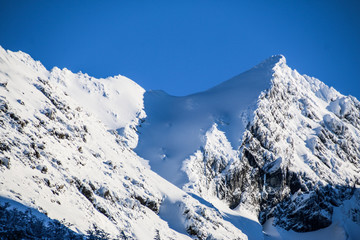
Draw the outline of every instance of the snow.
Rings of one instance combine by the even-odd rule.
[[[262,91],[270,87],[273,72],[272,68],[277,64],[285,64],[285,58],[280,55],[272,57],[250,70],[206,91],[182,97],[171,96],[162,91],[149,91],[145,93],[144,101],[147,117],[139,130],[139,144],[135,150],[138,155],[148,160],[150,165],[153,170],[171,182],[180,187],[188,182],[187,176],[180,170],[182,166],[182,162],[202,146],[206,132],[216,123],[219,130],[224,132],[233,149],[238,148],[241,143],[243,133],[247,124],[252,118],[252,114],[256,106],[258,98]],[[157,136],[161,132],[161,137]]]
[[[103,122],[108,129],[118,130],[118,133],[125,136],[128,144],[131,148],[135,148],[137,144],[137,136],[133,129],[138,125],[140,119],[145,118],[146,114],[143,110],[143,95],[145,90],[133,81],[123,76],[119,75],[118,76],[98,79],[94,78],[80,72],[75,74],[66,69],[61,70],[55,66],[50,73],[49,81],[59,82],[58,87],[74,100],[87,111],[90,112]]]
[[[279,169],[280,169],[282,162],[283,161],[281,157],[279,157],[279,158],[269,164],[269,168],[267,170],[268,174],[269,172],[270,174],[275,172]]]
[[[184,220],[181,214],[179,214],[178,207],[180,205],[180,201],[176,202],[172,202],[172,201],[166,198],[163,202],[159,214],[169,225],[170,227],[180,233],[186,234],[186,230],[184,224]]]
[[[108,129],[117,129],[126,126],[129,122],[134,121],[143,108],[143,94],[145,90],[131,80],[125,77],[120,75],[112,77],[96,79],[80,72],[75,74],[65,68],[62,70],[56,67],[50,71],[50,81],[55,81],[59,82],[62,89],[65,92],[88,111],[95,114],[105,125]]]
[[[331,102],[328,107],[328,110],[336,114],[337,116],[342,117],[348,114],[351,110],[351,104],[350,99],[345,97],[343,97],[336,99],[337,100]]]
[[[24,210],[30,208],[40,217],[46,220],[57,219],[71,224],[74,231],[84,234],[95,224],[115,238],[122,233],[133,239],[152,239],[158,235],[163,239],[234,239],[238,237],[242,239],[357,239],[360,235],[356,209],[360,209],[358,189],[353,197],[334,209],[333,224],[326,228],[314,232],[300,233],[285,230],[273,224],[273,217],[262,226],[258,221],[259,207],[248,201],[231,210],[228,203],[217,196],[217,180],[241,165],[243,144],[250,125],[258,121],[260,126],[259,135],[265,139],[263,144],[266,149],[262,157],[263,170],[271,175],[284,167],[306,177],[321,186],[331,183],[342,187],[357,181],[360,172],[350,157],[356,156],[360,142],[358,115],[354,114],[358,101],[354,98],[344,96],[318,80],[298,73],[287,66],[285,58],[281,55],[273,56],[250,70],[203,92],[181,97],[171,96],[162,91],[147,91],[128,78],[120,76],[97,79],[82,73],[73,73],[66,69],[53,68],[50,72],[26,53],[6,51],[0,47],[0,141],[5,150],[0,152],[0,202],[10,202],[12,207]],[[294,193],[292,199],[306,200],[310,195]],[[279,102],[269,102],[269,94],[276,94]],[[263,193],[268,192],[267,179],[264,173]],[[213,172],[207,172],[206,164],[211,160],[215,160],[211,165]],[[237,189],[235,194],[249,194],[247,189]],[[336,134],[331,138],[321,139],[321,134]],[[346,149],[354,150],[349,154],[341,153]]]
[[[335,207],[333,218],[334,224],[342,228],[344,232],[345,232],[347,236],[346,240],[354,240],[359,239],[360,233],[360,228],[358,222],[359,224],[360,217],[359,212],[358,214],[360,203],[360,190],[358,187],[353,191],[355,191],[353,196],[351,199],[344,201],[342,205],[336,208]]]
[[[327,228],[311,232],[302,233],[298,233],[293,231],[286,231],[280,228],[272,226],[272,219],[269,219],[267,223],[265,223],[263,230],[265,235],[264,240],[285,240],[289,239],[294,240],[317,240],[321,239],[342,240],[348,240],[347,235],[343,227],[335,223],[328,227]],[[358,238],[353,238],[356,239]]]
[[[237,208],[233,209],[229,209],[227,205],[222,202],[218,199],[214,199],[211,201],[214,205],[214,207],[220,211],[224,218],[226,220],[230,222],[240,229],[242,229],[243,233],[247,236],[249,240],[254,240],[263,239],[262,227],[258,220],[256,215],[253,212]]]
[[[80,73],[75,74],[65,70],[54,69],[50,72],[28,55],[22,52],[14,53],[0,48],[0,79],[5,83],[0,87],[1,123],[0,141],[9,149],[1,152],[1,159],[7,159],[6,166],[0,164],[0,196],[2,202],[10,202],[11,206],[34,209],[45,219],[56,219],[70,225],[71,230],[84,234],[95,225],[116,239],[121,233],[132,239],[153,239],[157,234],[166,239],[191,239],[186,230],[190,228],[205,238],[211,236],[216,239],[231,239],[237,237],[247,239],[242,232],[211,209],[196,200],[152,171],[143,164],[145,160],[136,155],[131,149],[137,142],[136,125],[144,116],[142,97],[143,89],[130,80],[123,77],[96,79]],[[128,136],[122,136],[113,129],[125,128],[129,128]],[[103,104],[102,108],[96,101],[96,97]],[[165,215],[167,205],[171,211]],[[172,220],[173,215],[179,217]]]
[[[193,194],[199,194],[203,199],[208,200],[216,198],[216,191],[217,187],[215,182],[209,182],[208,175],[212,174],[211,172],[207,172],[207,163],[205,159],[217,159],[218,161],[213,163],[213,170],[218,173],[222,167],[230,165],[231,162],[237,161],[238,157],[238,151],[233,150],[231,145],[224,133],[218,129],[218,125],[216,123],[205,133],[204,142],[200,149],[197,151],[187,159],[183,161],[181,170],[186,173],[189,180],[182,188],[184,190]]]

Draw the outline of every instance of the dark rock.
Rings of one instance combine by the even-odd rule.
[[[81,153],[83,153],[83,150],[81,146],[79,148],[78,146],[78,151]]]
[[[94,194],[91,188],[82,183],[79,179],[75,178],[75,184],[77,188],[80,192],[83,195],[92,203],[94,203],[95,197],[94,199]]]
[[[6,88],[8,83],[9,82],[0,82],[0,87],[2,87]]]
[[[98,211],[104,215],[109,218],[110,216],[110,215],[103,207],[96,205],[95,207]]]
[[[41,173],[47,173],[48,169],[46,166],[43,166],[41,170]]]
[[[151,210],[155,212],[157,214],[158,214],[160,206],[161,205],[157,202],[153,200],[151,200],[148,198],[144,199],[143,197],[136,195],[138,196],[134,196],[135,199],[139,201],[142,205],[147,207]]]
[[[56,131],[54,133],[57,138],[61,139],[65,139],[70,140],[70,137],[68,133],[64,133]]]
[[[0,165],[3,165],[9,169],[10,169],[10,158],[8,157],[4,157],[0,158]]]
[[[10,118],[11,118],[15,121],[18,121],[20,119],[15,113],[11,113],[9,114]]]
[[[25,104],[21,99],[18,99],[17,102],[22,105],[26,105]]]
[[[8,111],[9,107],[8,108],[8,103],[1,99],[0,100],[0,111],[4,112],[5,113]]]
[[[245,157],[248,161],[251,167],[259,167],[257,163],[256,158],[246,149],[244,149],[244,155]]]
[[[4,142],[0,142],[0,151],[10,151],[10,148],[8,144]]]

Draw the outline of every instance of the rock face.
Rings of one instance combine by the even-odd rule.
[[[245,134],[242,151],[244,159],[248,160],[249,164],[258,169],[260,177],[264,179],[261,185],[260,221],[264,222],[270,217],[275,217],[275,223],[287,229],[298,231],[311,231],[330,226],[334,206],[337,206],[346,199],[351,198],[354,188],[358,185],[360,157],[359,120],[359,103],[355,98],[343,96],[333,89],[328,87],[316,79],[301,75],[287,67],[283,62],[274,67],[274,74],[272,80],[272,87],[259,98],[259,106],[255,113],[255,117]]]
[[[198,167],[196,175],[203,175],[200,180],[192,177],[188,167],[184,170],[188,172],[190,182],[184,187],[204,196],[214,195],[227,201],[230,207],[250,208],[256,211],[262,224],[272,217],[275,224],[289,230],[304,232],[316,230],[329,226],[332,222],[333,209],[352,197],[355,189],[359,186],[360,148],[359,101],[351,96],[346,97],[316,79],[301,75],[287,66],[284,57],[273,66],[273,74],[271,80],[271,87],[262,92],[259,98],[253,119],[249,121],[243,136],[241,145],[237,151],[232,150],[223,132],[218,133],[212,141],[206,140],[206,145],[186,161],[185,166],[191,164]],[[207,134],[214,132],[214,126]],[[210,147],[209,142],[216,143]]]

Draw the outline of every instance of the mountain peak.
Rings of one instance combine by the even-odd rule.
[[[266,59],[254,67],[255,68],[273,68],[277,65],[286,65],[286,59],[283,55],[279,54],[278,55],[274,55]]]
[[[247,71],[235,76],[234,77],[215,86],[205,92],[215,92],[227,90],[236,91],[237,96],[240,92],[244,95],[248,95],[249,92],[256,93],[253,97],[257,98],[259,96],[260,92],[269,88],[271,84],[272,75],[276,71],[286,66],[286,59],[283,55],[279,54],[280,55],[274,55],[266,59]]]

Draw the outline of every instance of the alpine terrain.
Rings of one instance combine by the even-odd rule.
[[[0,239],[238,239],[245,240],[302,239],[355,240],[360,238],[360,103],[355,97],[345,96],[317,79],[301,74],[287,66],[285,56],[279,55],[273,56],[248,71],[203,92],[181,97],[172,96],[162,91],[147,91],[131,80],[121,75],[102,79],[97,79],[81,72],[77,73],[55,67],[49,71],[39,62],[22,52],[11,52],[0,47]]]

